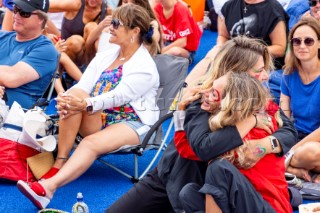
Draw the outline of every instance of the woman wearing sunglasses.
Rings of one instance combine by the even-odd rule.
[[[318,21],[312,17],[304,17],[293,27],[289,35],[290,44],[290,58],[285,65],[284,75],[282,80],[281,89],[281,107],[287,116],[293,119],[301,141],[291,149],[291,153],[294,153],[287,171],[294,174],[298,177],[302,178],[308,181],[320,182],[316,175],[312,175],[308,172],[320,173],[320,136],[313,137],[314,131],[317,132],[320,126],[320,114],[319,112],[320,98],[319,94],[320,90],[320,56],[319,52],[320,44],[320,26]]]
[[[318,20],[319,22],[320,20],[320,1],[318,0],[310,0],[308,1],[310,8],[310,10],[305,13],[304,16],[305,17],[312,16]]]
[[[112,44],[108,42],[111,35],[110,36],[109,30],[112,18],[111,19],[111,15],[108,15],[103,21],[98,24],[97,25],[94,30],[90,33],[87,40],[86,41],[86,48],[91,48],[93,44],[94,45],[97,52],[106,51],[110,50],[110,48],[117,46]],[[150,23],[153,27],[154,31],[153,35],[153,39],[157,42],[157,44],[156,48],[148,45],[146,46],[149,51],[151,55],[155,55],[161,52],[162,42],[162,37],[161,32],[160,25],[152,9],[148,0],[126,0],[122,1],[119,1],[119,3],[118,7],[128,4],[133,4],[138,5],[146,9],[151,19],[151,23]]]
[[[59,142],[57,158],[51,170],[41,178],[42,182],[35,182],[29,185],[25,182],[18,181],[18,188],[24,194],[39,208],[45,208],[52,198],[55,191],[60,187],[76,179],[88,169],[96,158],[126,145],[136,145],[141,143],[150,128],[159,118],[159,110],[156,104],[156,96],[159,85],[159,75],[155,64],[147,49],[143,45],[144,43],[156,45],[152,37],[152,28],[150,24],[150,18],[144,8],[136,5],[126,5],[115,10],[113,16],[110,42],[119,45],[118,49],[98,54],[89,65],[79,83],[66,92],[57,97],[57,108],[60,115],[59,128]],[[78,131],[84,138],[69,159],[68,158]]]

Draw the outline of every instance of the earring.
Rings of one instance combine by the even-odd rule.
[[[132,35],[130,41],[132,44],[134,41],[134,37]]]

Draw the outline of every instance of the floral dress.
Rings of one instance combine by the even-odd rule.
[[[128,103],[125,104],[121,106],[118,106],[103,110],[102,115],[101,113],[103,128],[104,128],[112,124],[117,123],[124,121],[141,121],[131,105]],[[121,64],[119,67],[114,69],[108,70],[107,69],[103,71],[92,90],[92,91],[90,95],[92,97],[111,91],[118,85],[122,78],[122,74],[123,68]]]

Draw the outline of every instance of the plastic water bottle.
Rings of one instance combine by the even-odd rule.
[[[73,205],[72,209],[72,213],[89,213],[89,209],[86,203],[84,203],[83,198],[83,196],[81,192],[80,192],[78,193],[77,194],[77,202]]]

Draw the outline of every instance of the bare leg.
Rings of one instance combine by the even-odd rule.
[[[79,35],[73,35],[66,40],[67,46],[67,50],[66,52],[67,54],[73,62],[77,65],[81,65],[84,63],[82,63],[84,55],[85,43],[83,38]]]
[[[215,201],[213,197],[209,194],[206,194],[206,213],[222,213],[222,211]]]
[[[139,140],[138,136],[134,130],[125,124],[118,123],[120,124],[114,124],[104,129],[85,138],[76,149],[70,158],[58,173],[54,176],[52,178],[46,179],[40,182],[46,191],[48,197],[52,197],[52,196],[56,189],[74,180],[84,173],[92,164],[95,159],[99,156],[114,150],[122,146],[127,144],[132,145],[139,144]],[[124,131],[127,134],[123,134]]]
[[[311,181],[311,178],[309,174],[305,174],[307,170],[308,171],[312,171],[318,173],[320,172],[320,143],[318,142],[309,142],[304,144],[300,147],[296,149],[291,161],[290,162],[290,167],[286,170],[289,172],[294,174],[298,177],[306,179],[307,181]],[[317,181],[319,181],[319,178],[316,178]]]
[[[86,133],[83,136],[99,131],[102,125],[101,122],[101,117],[99,111],[93,115],[88,115],[85,111],[71,116],[65,119],[60,119],[59,124],[59,139],[57,159],[53,166],[60,169],[64,165],[65,161],[60,158],[67,158],[69,155],[74,143],[75,138],[80,129],[84,129],[81,124],[88,123],[92,124],[82,133]],[[75,88],[68,91],[69,94],[72,94],[78,97],[83,98],[89,97],[89,95],[80,89]]]

